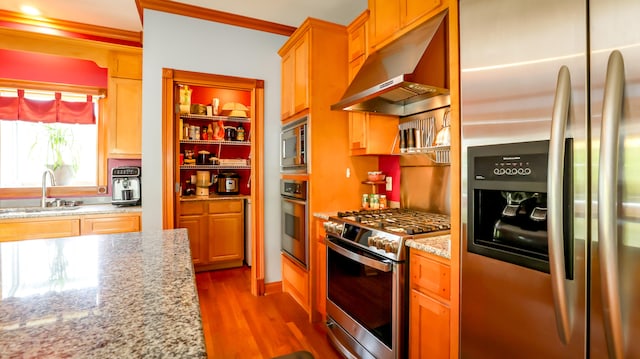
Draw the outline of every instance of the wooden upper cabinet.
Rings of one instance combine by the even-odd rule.
[[[281,104],[282,102],[281,116],[283,120],[288,118],[301,111],[309,107],[309,68],[310,54],[309,33],[306,33],[299,38],[291,48],[291,49],[282,55],[282,95]]]
[[[142,94],[142,57],[140,52],[111,52],[109,60],[109,73],[107,105],[108,110],[107,119],[107,156],[111,158],[141,158]]]
[[[360,65],[364,62],[364,58],[367,54],[367,47],[369,10],[366,10],[362,13],[349,24],[347,28],[348,36],[348,60],[350,64],[358,59]],[[352,78],[351,74],[352,72],[350,69],[350,79]]]
[[[294,104],[294,89],[295,85],[294,78],[295,71],[294,54],[291,52],[287,52],[282,58],[281,70],[282,72],[281,80],[282,84],[281,101],[281,117],[283,120],[291,116],[295,113]]]
[[[397,133],[398,119],[396,116],[387,116],[356,112],[349,112],[349,147],[351,155],[382,155],[396,153],[400,150],[394,149],[395,134]],[[366,31],[368,27],[369,17],[368,9],[355,19],[347,28],[349,41],[348,46],[348,51],[350,58],[348,70],[348,76],[350,82],[353,79],[366,60],[368,46],[367,45],[368,37]]]
[[[140,53],[112,52],[110,57],[109,70],[110,76],[115,77],[135,79],[142,79],[142,58]]]
[[[443,4],[443,0],[407,0],[403,1],[400,1],[401,11],[401,20],[402,26],[406,26],[410,24],[417,19],[433,10],[439,8]]]
[[[111,77],[109,81],[108,86],[108,135],[108,156],[114,158],[140,158],[141,154],[141,127],[142,105],[142,81],[135,79]]]
[[[310,54],[309,33],[306,33],[299,41],[294,50],[295,56],[295,69],[294,73],[295,78],[294,80],[295,84],[294,89],[294,109],[295,113],[299,112],[309,107],[309,70]]]
[[[400,31],[407,29],[422,22],[417,20],[425,20],[430,16],[445,9],[447,5],[446,0],[369,0],[368,4],[370,12],[369,29],[369,48],[376,48],[379,43],[390,41],[397,36]]]
[[[399,30],[401,26],[400,5],[400,1],[407,1],[405,0],[368,0],[368,6],[370,11],[369,28],[369,45],[372,46],[379,43],[387,38],[391,37],[395,32]]]

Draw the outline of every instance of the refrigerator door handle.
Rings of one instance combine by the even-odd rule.
[[[568,119],[571,94],[571,81],[569,69],[563,65],[559,70],[551,122],[551,132],[549,150],[547,183],[548,193],[548,216],[547,229],[549,241],[549,260],[552,288],[558,335],[563,344],[567,344],[571,336],[573,316],[570,309],[566,279],[564,241],[563,208],[563,176],[565,145],[565,130]]]
[[[600,141],[598,184],[598,254],[600,258],[600,273],[602,284],[601,292],[607,343],[610,358],[624,358],[624,343],[620,297],[618,261],[617,210],[618,192],[617,188],[619,132],[619,126],[622,112],[624,89],[624,62],[621,53],[616,50],[611,53],[608,61],[604,92]]]

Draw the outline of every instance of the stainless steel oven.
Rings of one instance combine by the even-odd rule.
[[[402,343],[405,337],[406,299],[404,288],[406,279],[404,263],[394,262],[342,241],[330,235],[327,238],[327,322],[329,335],[333,342],[344,355],[360,358],[399,358],[402,350],[407,347]]]
[[[307,268],[308,260],[308,249],[307,196],[307,182],[289,179],[281,179],[282,233],[281,248],[283,253],[305,268]]]
[[[282,172],[294,172],[305,173],[307,170],[307,161],[308,157],[307,148],[307,118],[306,116],[292,122],[288,123],[282,127],[281,136],[281,153],[280,164]]]
[[[343,212],[325,222],[327,251],[327,318],[328,336],[336,348],[349,358],[403,358],[407,356],[408,272],[404,242],[408,239],[449,233],[449,216],[401,209],[389,209],[373,211]]]

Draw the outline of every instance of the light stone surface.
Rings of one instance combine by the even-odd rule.
[[[450,235],[448,234],[446,235],[416,239],[411,239],[406,241],[405,244],[408,247],[419,250],[442,257],[447,259],[451,259],[450,248]]]
[[[0,358],[205,358],[206,354],[198,299],[186,229],[173,230],[105,235],[94,235],[54,239],[21,241],[0,243]]]
[[[89,205],[80,205],[75,207],[57,208],[51,208],[41,209],[38,207],[17,207],[8,209],[6,208],[0,208],[0,224],[2,219],[15,219],[30,218],[49,217],[72,216],[100,214],[125,213],[131,213],[142,212],[142,206],[117,206],[110,204],[91,204]],[[4,212],[8,210],[12,210],[9,212]]]

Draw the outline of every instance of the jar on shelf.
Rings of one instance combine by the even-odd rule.
[[[236,132],[236,141],[244,141],[245,139],[245,131],[244,127],[240,124],[241,125],[238,125]]]

